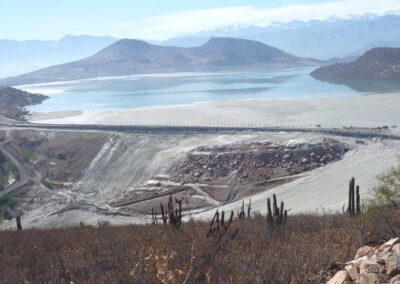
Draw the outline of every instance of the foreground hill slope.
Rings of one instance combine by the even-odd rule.
[[[187,48],[152,45],[143,41],[135,40],[121,40],[102,50],[93,56],[74,62],[54,66],[19,76],[0,81],[0,83],[11,85],[81,79],[98,77],[164,72],[210,71],[243,70],[252,70],[276,67],[289,67],[315,65],[318,61],[297,57],[265,44],[255,41],[230,38],[214,38],[199,47]]]
[[[311,74],[314,78],[329,80],[340,80],[344,79],[357,80],[400,80],[400,48],[375,48],[368,51],[362,56],[354,62],[331,65],[322,67],[312,72]]]

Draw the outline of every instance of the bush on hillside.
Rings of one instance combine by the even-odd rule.
[[[377,177],[379,184],[373,188],[372,193],[372,197],[370,203],[370,207],[378,207],[383,206],[396,207],[400,206],[400,166],[392,167],[382,174]]]

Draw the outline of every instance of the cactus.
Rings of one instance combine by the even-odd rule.
[[[361,213],[360,195],[360,188],[357,184],[356,191],[356,213],[359,214]]]
[[[283,224],[284,214],[284,203],[285,202],[281,201],[281,206],[279,212],[280,213],[279,218],[279,225],[282,225]]]
[[[247,217],[250,218],[251,206],[251,199],[249,199],[249,202],[247,206]]]
[[[348,203],[347,214],[352,217],[361,213],[360,187],[359,186],[355,186],[355,179],[356,178],[352,177],[349,183]]]
[[[19,215],[16,217],[17,230],[20,231],[22,230],[21,219]]]
[[[273,196],[273,205],[271,209],[271,201],[269,197],[267,200],[267,211],[268,209],[267,218],[267,224],[268,224],[270,228],[279,227],[286,224],[287,220],[288,210],[284,210],[284,203],[282,200],[279,208],[277,198],[275,194]]]
[[[179,229],[182,222],[182,199],[179,199],[175,198],[175,201],[178,205],[178,207],[174,208],[173,199],[171,194],[168,199],[167,208],[167,210],[165,210],[164,206],[161,202],[160,205],[161,213],[161,217],[163,224],[169,224],[174,226]],[[157,212],[153,209],[152,210],[152,223],[154,224],[158,224]]]
[[[273,225],[273,218],[270,199],[269,197],[267,200],[267,211],[268,209],[267,218],[267,222],[270,227],[274,226]]]
[[[158,224],[157,213],[158,212],[154,211],[153,207],[152,209],[152,224],[156,225]]]
[[[162,203],[160,203],[161,213],[163,224],[166,224],[167,222],[167,215],[165,211],[164,212],[164,207]]]
[[[238,214],[239,219],[245,218],[245,208],[244,199],[242,202],[242,205],[239,213]]]
[[[233,220],[234,216],[234,211],[231,211],[230,217],[227,223],[225,221],[225,212],[221,210],[221,214],[220,214],[218,209],[217,209],[212,220],[211,220],[208,232],[207,233],[207,238],[213,237],[215,239],[220,241],[224,236],[228,230]],[[231,239],[235,237],[238,231],[238,228],[230,237]]]

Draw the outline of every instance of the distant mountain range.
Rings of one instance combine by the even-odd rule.
[[[348,62],[357,58],[368,50],[377,47],[400,47],[400,11],[392,11],[380,16],[372,14],[353,15],[343,18],[332,17],[325,20],[313,20],[308,22],[294,21],[287,23],[273,23],[265,27],[255,26],[239,26],[225,27],[210,31],[191,34],[170,39],[166,41],[148,41],[152,44],[167,46],[186,47],[198,47],[214,37],[229,37],[240,38],[258,41],[275,47],[300,57],[315,58],[333,63]],[[0,78],[18,75],[53,65],[74,61],[90,56],[119,40],[110,36],[98,37],[86,35],[78,36],[72,36],[68,35],[57,41],[48,41],[32,40],[26,41],[0,40]]]
[[[327,66],[322,67],[312,72],[311,75],[316,78],[326,80],[400,80],[400,48],[374,48],[365,53],[365,54],[353,62],[349,63],[344,63]]]
[[[108,36],[101,37],[89,36],[66,36],[57,41],[48,41],[32,40],[26,41],[4,40],[0,40],[0,78],[3,77],[17,75],[53,65],[80,59],[92,55],[102,49],[119,40]]]
[[[263,70],[271,68],[307,66],[320,64],[317,60],[302,58],[289,54],[283,51],[265,44],[255,41],[232,38],[213,38],[201,46],[189,48],[153,45],[139,40],[121,40],[91,56],[81,60],[50,67],[19,76],[2,80],[0,84],[13,85],[70,80],[109,76],[129,75],[136,74],[170,72],[225,71],[244,70]]]
[[[226,27],[210,31],[197,33],[170,39],[159,43],[165,45],[171,45],[187,47],[196,46],[205,42],[211,37],[216,37],[223,36],[249,39],[259,41],[276,47],[298,56],[315,58],[323,60],[328,60],[332,58],[354,57],[358,57],[371,48],[380,47],[400,47],[400,18],[399,11],[393,11],[381,16],[372,14],[356,15],[349,16],[345,18],[337,18],[333,17],[326,20],[313,20],[308,22],[294,21],[287,23],[274,23],[265,27],[255,26],[242,26]]]

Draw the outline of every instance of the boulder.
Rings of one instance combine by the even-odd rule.
[[[358,281],[357,282],[357,283],[368,284],[376,284],[387,283],[387,281],[386,276],[382,274],[366,273],[361,273]]]
[[[360,248],[357,251],[356,256],[355,254],[355,259],[359,259],[360,258],[368,255],[374,251],[375,250],[371,247],[369,246],[364,246]]]
[[[357,279],[358,273],[357,268],[354,266],[347,266],[346,268],[348,275],[350,279],[350,280],[355,281]]]
[[[385,266],[381,265],[374,261],[368,260],[369,261],[362,262],[360,266],[360,274],[376,274],[383,273],[385,268],[383,267]]]
[[[396,276],[391,279],[390,278],[389,284],[400,284],[400,275],[398,275]]]
[[[386,266],[387,274],[391,277],[393,277],[400,274],[400,255],[398,254],[394,254],[388,258]]]
[[[364,256],[364,257],[359,258],[352,261],[345,263],[348,265],[353,265],[357,268],[359,269],[361,265],[364,261],[368,260],[368,256]]]
[[[380,251],[383,251],[385,248],[392,247],[396,244],[400,243],[400,238],[394,238],[389,241],[381,245],[379,248]]]
[[[338,272],[334,275],[334,277],[329,280],[327,284],[345,284],[349,279],[348,272],[346,270],[342,270]]]

